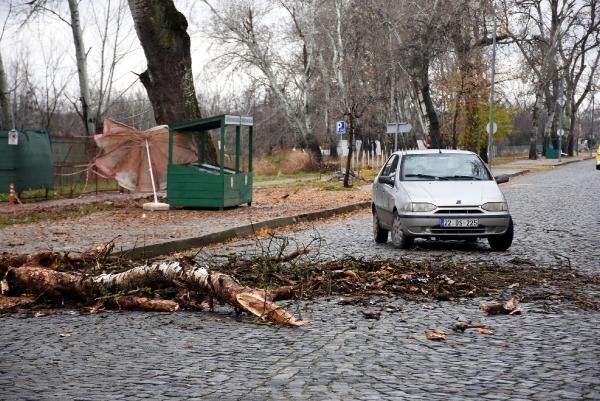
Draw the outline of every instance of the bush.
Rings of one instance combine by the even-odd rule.
[[[312,155],[308,152],[299,150],[294,152],[290,151],[280,151],[276,152],[271,155],[255,159],[253,165],[254,174],[260,176],[267,176],[288,175],[306,172],[314,172],[319,170],[319,166]]]

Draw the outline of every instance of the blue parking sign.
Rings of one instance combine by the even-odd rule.
[[[339,134],[344,134],[346,131],[346,125],[345,121],[338,121],[337,124],[336,128],[336,132]]]

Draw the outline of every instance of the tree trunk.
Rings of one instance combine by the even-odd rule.
[[[190,49],[190,38],[186,31],[188,24],[184,15],[177,10],[172,0],[128,0],[136,31],[147,60],[147,70],[140,74],[140,79],[146,90],[152,105],[155,117],[157,123],[171,125],[187,122],[201,118],[200,110],[194,87]],[[216,161],[216,150],[210,141],[207,151],[207,158],[211,161]]]
[[[539,120],[539,115],[540,93],[536,92],[535,102],[533,107],[532,120],[532,131],[530,132],[529,145],[529,151],[528,160],[537,160],[537,137],[540,123]]]
[[[10,98],[8,87],[7,78],[2,57],[1,50],[0,52],[0,99],[1,123],[0,127],[7,129],[15,128],[12,113]]]
[[[350,179],[351,163],[353,155],[353,149],[355,129],[354,125],[354,117],[351,112],[349,115],[349,129],[348,150],[348,154],[346,162],[346,170],[344,175],[344,179],[343,183],[344,187],[350,187]]]
[[[573,105],[571,104],[568,109],[569,109],[569,113],[567,115],[569,118],[569,124],[567,140],[567,155],[571,157],[574,156],[575,146],[575,121],[573,109]]]
[[[77,0],[68,0],[71,18],[71,26],[76,53],[76,59],[78,72],[80,91],[80,99],[82,107],[82,117],[86,132],[86,135],[90,135],[94,134],[95,122],[90,112],[90,96],[88,84],[87,61],[87,56],[83,40],[79,14],[78,4]]]
[[[158,302],[137,297],[127,297],[120,294],[148,287],[152,288],[169,286],[182,287],[188,291],[195,291],[233,306],[238,310],[245,311],[271,323],[295,326],[302,326],[307,322],[296,321],[294,317],[271,301],[278,293],[243,286],[230,276],[187,263],[183,261],[157,263],[135,267],[122,273],[104,274],[94,277],[65,273],[38,267],[26,267],[10,268],[5,277],[9,294],[29,293],[61,300],[72,299],[93,302],[103,298],[115,302],[122,307],[152,310],[176,310],[177,306],[171,301]]]
[[[429,147],[433,149],[441,148],[440,131],[440,126],[438,118],[431,96],[429,81],[428,68],[424,68],[419,81],[419,89],[421,93],[425,107],[427,117],[429,121],[429,135],[430,139],[429,143]]]

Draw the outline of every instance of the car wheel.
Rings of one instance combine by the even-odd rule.
[[[376,243],[386,243],[388,239],[388,230],[381,228],[380,224],[379,219],[376,212],[373,212],[373,231],[374,239]]]
[[[596,166],[596,170],[600,170],[600,164],[599,164],[597,165]]]
[[[507,230],[504,234],[497,236],[488,237],[488,241],[491,248],[496,251],[504,251],[508,249],[511,245],[513,240],[514,230],[512,218],[509,218],[509,226]]]
[[[413,245],[414,239],[405,235],[402,229],[402,226],[400,218],[395,212],[394,214],[392,229],[392,233],[391,237],[394,247],[401,249],[406,249]]]

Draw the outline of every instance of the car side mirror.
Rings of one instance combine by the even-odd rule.
[[[500,175],[496,177],[495,176],[495,180],[497,184],[500,184],[509,182],[509,176],[507,175]]]
[[[394,178],[390,176],[379,176],[378,181],[378,182],[382,184],[386,184],[392,186],[394,185]]]

